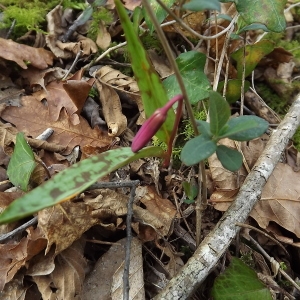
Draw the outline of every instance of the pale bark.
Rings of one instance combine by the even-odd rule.
[[[249,214],[259,199],[264,186],[279,160],[289,140],[294,134],[300,123],[300,96],[299,94],[287,114],[276,130],[274,130],[265,149],[255,165],[247,177],[238,194],[236,199],[222,217],[215,227],[199,246],[194,254],[176,276],[172,278],[167,286],[155,299],[187,299],[197,288],[204,280],[217,263],[239,231],[239,227],[235,225],[238,222],[245,222]]]

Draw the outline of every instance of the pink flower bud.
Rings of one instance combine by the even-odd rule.
[[[132,142],[131,149],[134,152],[136,152],[143,148],[151,139],[156,133],[165,121],[167,117],[168,110],[171,108],[174,103],[178,101],[183,99],[182,95],[178,95],[174,97],[169,101],[167,103],[164,107],[158,109],[151,115],[149,119],[146,120],[134,138]]]
[[[167,112],[164,112],[162,108],[160,108],[155,111],[150,117],[150,118],[145,121],[140,129],[134,138],[132,142],[131,148],[133,152],[136,152],[143,148],[151,139],[156,133],[162,125],[166,119],[167,115]]]

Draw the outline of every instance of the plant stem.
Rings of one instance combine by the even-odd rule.
[[[154,26],[158,36],[166,54],[170,64],[174,72],[184,98],[186,107],[195,135],[199,134],[197,127],[196,121],[195,120],[190,102],[189,103],[187,92],[185,88],[184,83],[175,60],[170,47],[165,36],[163,31],[160,26],[148,1],[147,0],[143,0],[142,2]]]

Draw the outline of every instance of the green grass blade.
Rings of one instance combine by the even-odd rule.
[[[161,82],[155,70],[154,70],[139,38],[136,34],[132,24],[120,0],[115,0],[116,7],[126,37],[128,50],[131,58],[132,66],[142,99],[147,119],[156,109],[165,105],[168,100],[167,95]],[[169,110],[167,118],[165,122],[157,133],[157,137],[168,144],[169,139],[175,122],[175,115],[173,110]]]
[[[164,151],[159,147],[148,147],[141,150],[137,153],[133,153],[129,147],[124,148],[114,149],[84,160],[55,175],[52,179],[39,186],[20,198],[17,199],[8,206],[0,216],[0,224],[12,222],[33,214],[34,213],[40,210],[68,200],[80,193],[102,177],[119,168],[131,162],[140,158],[152,156],[161,157],[164,155]]]

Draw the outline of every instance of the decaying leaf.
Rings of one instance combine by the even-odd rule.
[[[101,219],[92,218],[92,209],[84,203],[80,202],[65,202],[60,205],[45,209],[38,213],[39,226],[47,240],[47,244],[46,253],[50,250],[51,246],[55,243],[55,254],[57,254],[68,248],[75,240],[79,239],[84,232],[94,225],[101,223]]]
[[[91,129],[86,120],[80,116],[79,117],[80,125],[72,125],[69,120],[64,111],[61,111],[58,121],[53,122],[51,121],[48,110],[43,104],[31,96],[26,96],[22,98],[23,106],[19,108],[15,107],[7,107],[1,115],[3,119],[14,124],[19,130],[25,132],[27,135],[35,137],[42,133],[47,128],[53,128],[54,133],[48,140],[48,142],[56,143],[66,147],[65,154],[70,153],[73,148],[77,145],[83,146],[90,145],[105,151],[112,142],[112,138],[99,129],[98,127]]]
[[[19,44],[11,40],[0,38],[0,57],[11,61],[15,61],[18,65],[24,69],[27,69],[27,65],[30,64],[39,69],[44,69],[53,64],[53,54],[49,51],[42,48],[35,48],[25,45]]]
[[[100,21],[98,27],[99,25],[99,32],[97,36],[96,43],[102,50],[106,50],[109,46],[111,42],[111,37],[108,31],[107,30],[105,25],[103,21]]]

